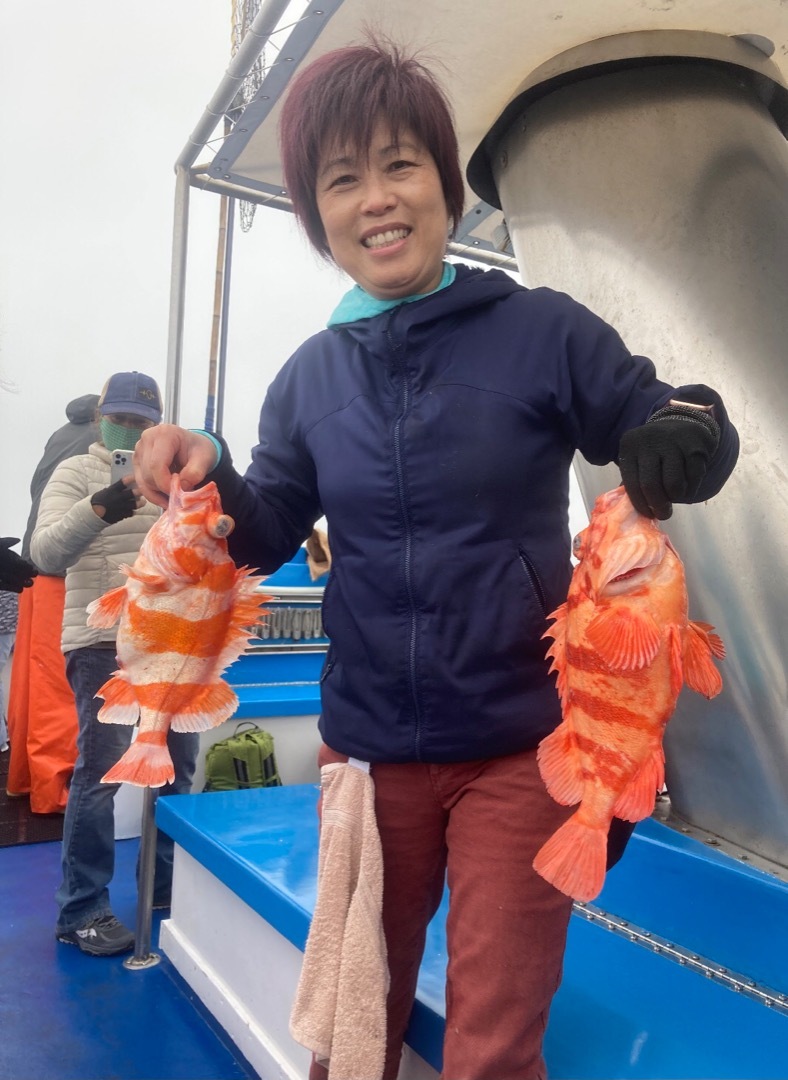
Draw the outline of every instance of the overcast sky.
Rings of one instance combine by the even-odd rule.
[[[0,376],[15,391],[0,390],[0,449],[3,475],[1,535],[21,536],[29,509],[29,483],[48,436],[65,421],[65,406],[73,397],[100,390],[108,375],[119,370],[144,369],[165,384],[175,161],[220,82],[231,59],[231,0],[138,0],[133,5],[94,0],[4,0],[0,6],[0,118],[3,162],[0,178]],[[287,213],[259,209],[249,234],[236,227],[224,431],[241,468],[256,437],[257,414],[267,384],[304,337],[320,329],[349,282],[313,256]],[[189,264],[181,422],[200,427],[204,420],[220,198],[192,189]]]

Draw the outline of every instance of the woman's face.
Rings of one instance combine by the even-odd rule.
[[[388,124],[377,123],[367,156],[339,145],[322,155],[317,178],[317,205],[333,260],[366,291],[378,299],[396,299],[433,290],[440,282],[448,232],[448,214],[440,177],[432,155],[408,129],[401,131],[398,145],[393,144]]]

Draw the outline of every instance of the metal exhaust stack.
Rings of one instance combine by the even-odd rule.
[[[468,180],[480,196],[503,209],[524,283],[563,289],[616,326],[631,351],[652,357],[661,376],[675,383],[704,382],[720,390],[743,439],[740,461],[726,487],[709,506],[677,507],[667,528],[686,564],[692,617],[713,622],[727,646],[723,693],[711,703],[685,689],[666,735],[667,783],[673,808],[686,822],[788,868],[788,730],[785,644],[788,639],[788,467],[784,423],[788,382],[788,91],[760,45],[707,33],[656,31],[599,39],[555,58],[527,79],[471,159]],[[578,478],[587,503],[620,481],[617,468],[600,469],[578,461]]]

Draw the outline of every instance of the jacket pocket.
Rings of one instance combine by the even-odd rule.
[[[329,644],[323,668],[320,677],[320,684],[322,685],[330,674],[334,667],[336,662],[335,658],[332,654],[332,646]]]
[[[518,546],[518,555],[529,587],[536,601],[543,616],[547,619],[548,613],[544,590],[535,567],[528,554],[522,546]]]

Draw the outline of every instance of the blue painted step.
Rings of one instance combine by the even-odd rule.
[[[679,964],[612,933],[577,914],[571,922],[563,985],[556,996],[546,1037],[546,1054],[551,1080],[655,1080],[785,1080],[788,1075],[788,1015],[766,1007]],[[611,874],[597,905],[648,930],[756,979],[770,978],[775,991],[785,988],[788,915],[788,887],[649,820],[638,826],[624,859]],[[303,950],[315,899],[318,838],[315,785],[159,798],[156,819],[165,831],[297,947]],[[439,1070],[444,1023],[445,923],[447,896],[430,928],[407,1042]]]

